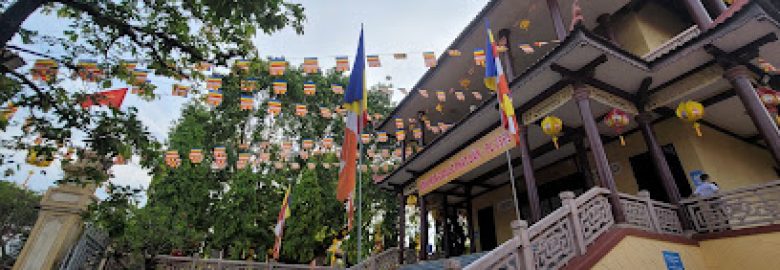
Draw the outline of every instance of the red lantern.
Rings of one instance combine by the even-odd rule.
[[[627,113],[619,109],[615,108],[608,113],[605,118],[606,125],[611,128],[615,129],[620,139],[621,145],[625,147],[625,141],[622,135],[623,128],[625,128],[630,123],[630,119]]]

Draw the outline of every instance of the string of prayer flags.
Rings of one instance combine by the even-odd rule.
[[[240,109],[243,110],[252,110],[254,107],[254,100],[252,94],[245,93],[241,95],[240,100]]]
[[[251,157],[250,153],[239,153],[238,158],[236,164],[236,168],[239,169],[245,169],[249,162]]]
[[[201,163],[204,158],[202,149],[196,148],[194,148],[190,150],[189,156],[190,162],[194,164],[198,164]]]
[[[309,82],[304,83],[303,88],[304,94],[310,96],[311,96],[315,95],[316,91],[316,84],[313,82],[309,81]]]
[[[255,90],[257,86],[257,79],[255,78],[247,78],[249,79],[244,79],[240,81],[240,89],[243,91],[247,92],[251,92]]]
[[[39,59],[35,61],[35,62],[31,71],[32,78],[36,81],[49,81],[55,79],[58,71],[58,63],[51,59]]]
[[[98,68],[97,61],[93,60],[82,60],[77,63],[78,70],[77,73],[78,77],[82,79],[83,81],[92,82],[102,79],[102,70]]]
[[[480,93],[476,91],[472,91],[472,94],[476,100],[482,100],[482,96],[481,93]]]
[[[462,101],[466,100],[465,99],[465,96],[462,91],[456,90],[454,93],[455,96],[457,100]]]
[[[143,84],[147,82],[149,72],[147,70],[139,69],[135,69],[132,73],[133,81],[133,85],[138,86]]]
[[[239,70],[245,71],[249,69],[250,63],[250,61],[245,59],[237,59],[234,63],[234,67]]]
[[[403,118],[397,118],[396,117],[395,122],[396,129],[403,129],[404,127],[404,122]]]
[[[393,56],[395,60],[403,60],[407,59],[407,54],[405,53],[394,53]]]
[[[272,87],[275,95],[282,95],[286,94],[287,90],[287,82],[283,80],[279,79],[277,79],[272,83]]]
[[[178,151],[174,150],[170,150],[165,152],[165,161],[166,165],[172,168],[178,168],[181,163]]]
[[[331,90],[336,94],[343,94],[344,92],[343,86],[338,84],[332,84],[331,86]]]
[[[451,49],[447,51],[448,55],[452,57],[462,56],[462,52],[456,49]]]
[[[524,53],[529,54],[534,53],[534,50],[532,46],[528,44],[520,44],[519,47]]]
[[[380,142],[387,142],[388,140],[388,136],[386,132],[377,132],[377,141]]]
[[[438,101],[443,102],[447,101],[446,100],[446,93],[443,91],[436,91]]]
[[[475,64],[479,66],[484,66],[485,62],[485,50],[481,48],[477,48],[474,52],[474,56]]]
[[[437,60],[434,52],[430,51],[426,52],[423,52],[423,56],[426,68],[427,67],[432,68],[436,66],[437,64]]]
[[[187,97],[190,87],[184,85],[178,84],[173,84],[172,89],[172,95],[174,96]]]
[[[275,99],[269,99],[268,102],[268,113],[272,114],[274,116],[279,115],[277,114],[281,113],[281,103],[279,100]]]
[[[327,118],[331,118],[332,116],[331,110],[329,108],[325,107],[320,107],[320,113],[322,117]]]
[[[221,88],[222,86],[222,78],[214,76],[213,76],[209,78],[208,77],[206,86],[207,90],[217,90]]]
[[[405,131],[403,130],[397,130],[395,134],[396,135],[396,139],[397,141],[401,141],[405,140]]]
[[[381,67],[381,63],[380,60],[379,55],[367,55],[366,58],[369,67]]]
[[[287,67],[287,63],[284,58],[271,58],[269,62],[269,71],[270,75],[275,76],[280,76],[284,75],[285,72]]]
[[[322,146],[325,148],[331,148],[333,144],[334,139],[331,137],[326,137],[322,139]]]
[[[349,64],[349,60],[347,56],[337,56],[336,59],[336,70],[338,71],[345,72],[350,70]]]
[[[362,133],[361,136],[361,140],[363,144],[367,144],[370,143],[371,136],[369,135],[371,134],[366,133]]]
[[[206,99],[207,104],[214,106],[218,106],[222,103],[223,97],[221,90],[209,90],[209,92],[207,96],[207,101]]]
[[[304,59],[303,66],[303,70],[305,74],[312,74],[319,73],[319,69],[318,58],[316,57],[305,57]]]
[[[302,148],[305,149],[310,149],[314,147],[314,141],[311,139],[303,139],[302,142]]]
[[[296,104],[295,107],[295,115],[301,117],[306,116],[307,112],[307,108],[306,105],[302,104]]]
[[[421,139],[423,134],[422,129],[420,128],[415,128],[411,131],[413,132],[413,137],[416,139]]]

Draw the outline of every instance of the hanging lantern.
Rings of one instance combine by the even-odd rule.
[[[695,130],[696,130],[697,136],[702,136],[700,125],[697,121],[703,118],[704,114],[704,108],[701,103],[689,100],[685,102],[681,102],[676,109],[676,113],[677,117],[683,120],[688,122],[692,122]]]
[[[325,107],[320,107],[320,115],[324,118],[330,118],[332,117],[331,110],[329,108]]]
[[[257,85],[257,79],[253,78],[248,78],[250,79],[242,80],[241,79],[240,86],[241,90],[246,92],[250,92],[255,90]]]
[[[625,147],[625,142],[624,138],[622,134],[622,129],[629,125],[630,119],[627,113],[619,109],[615,108],[606,115],[605,120],[606,125],[611,128],[615,129],[619,136],[621,145]]]
[[[300,152],[299,150],[299,157],[304,160],[308,160],[308,159],[310,156],[309,152],[305,150],[301,150]]]
[[[423,133],[421,128],[415,128],[411,131],[413,132],[413,137],[416,139],[422,139]]]
[[[440,102],[445,102],[446,100],[446,92],[442,91],[438,91],[436,92],[437,98]]]
[[[331,90],[336,94],[343,94],[344,92],[343,86],[342,86],[338,84],[332,84],[331,86]]]
[[[325,169],[330,169],[331,165],[330,163],[321,163],[322,167]]]
[[[287,65],[287,63],[284,58],[271,58],[269,62],[269,71],[270,75],[275,76],[279,76],[284,75]]]
[[[316,164],[311,162],[309,162],[308,164],[307,162],[307,167],[309,170],[313,170],[316,169]]]
[[[273,82],[272,87],[275,95],[284,95],[287,91],[287,82],[283,80],[279,79],[278,79]]]
[[[295,105],[295,115],[302,117],[307,115],[307,109],[306,105],[302,104],[299,104]]]
[[[542,130],[546,135],[551,136],[556,149],[560,148],[559,147],[558,142],[558,135],[559,137],[563,126],[560,118],[553,116],[546,116],[541,123]]]
[[[417,203],[417,197],[414,195],[410,195],[407,197],[406,204],[410,206],[415,206]]]
[[[250,94],[242,94],[240,98],[240,108],[242,111],[245,110],[252,110],[254,107],[254,97]]]
[[[280,161],[278,161],[274,163],[274,168],[277,169],[283,169],[284,167],[284,163]]]
[[[223,95],[221,90],[209,90],[209,94],[208,92],[206,103],[212,106],[218,106],[222,103],[223,99]]]
[[[325,148],[331,148],[333,144],[333,138],[331,137],[326,137],[322,139],[322,146]]]

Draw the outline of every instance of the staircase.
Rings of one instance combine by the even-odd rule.
[[[465,266],[470,264],[477,260],[487,253],[483,252],[481,253],[476,253],[449,258],[429,261],[423,261],[416,264],[406,265],[401,266],[399,270],[431,270],[446,269],[447,264],[454,260],[458,262],[460,266]]]

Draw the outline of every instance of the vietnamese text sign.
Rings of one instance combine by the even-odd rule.
[[[513,138],[503,127],[500,126],[494,130],[459,152],[438,165],[421,176],[417,181],[418,190],[421,196],[431,192],[477,167],[489,161],[515,146]]]
[[[664,260],[668,270],[685,270],[682,260],[679,253],[677,252],[663,250],[662,253]]]

